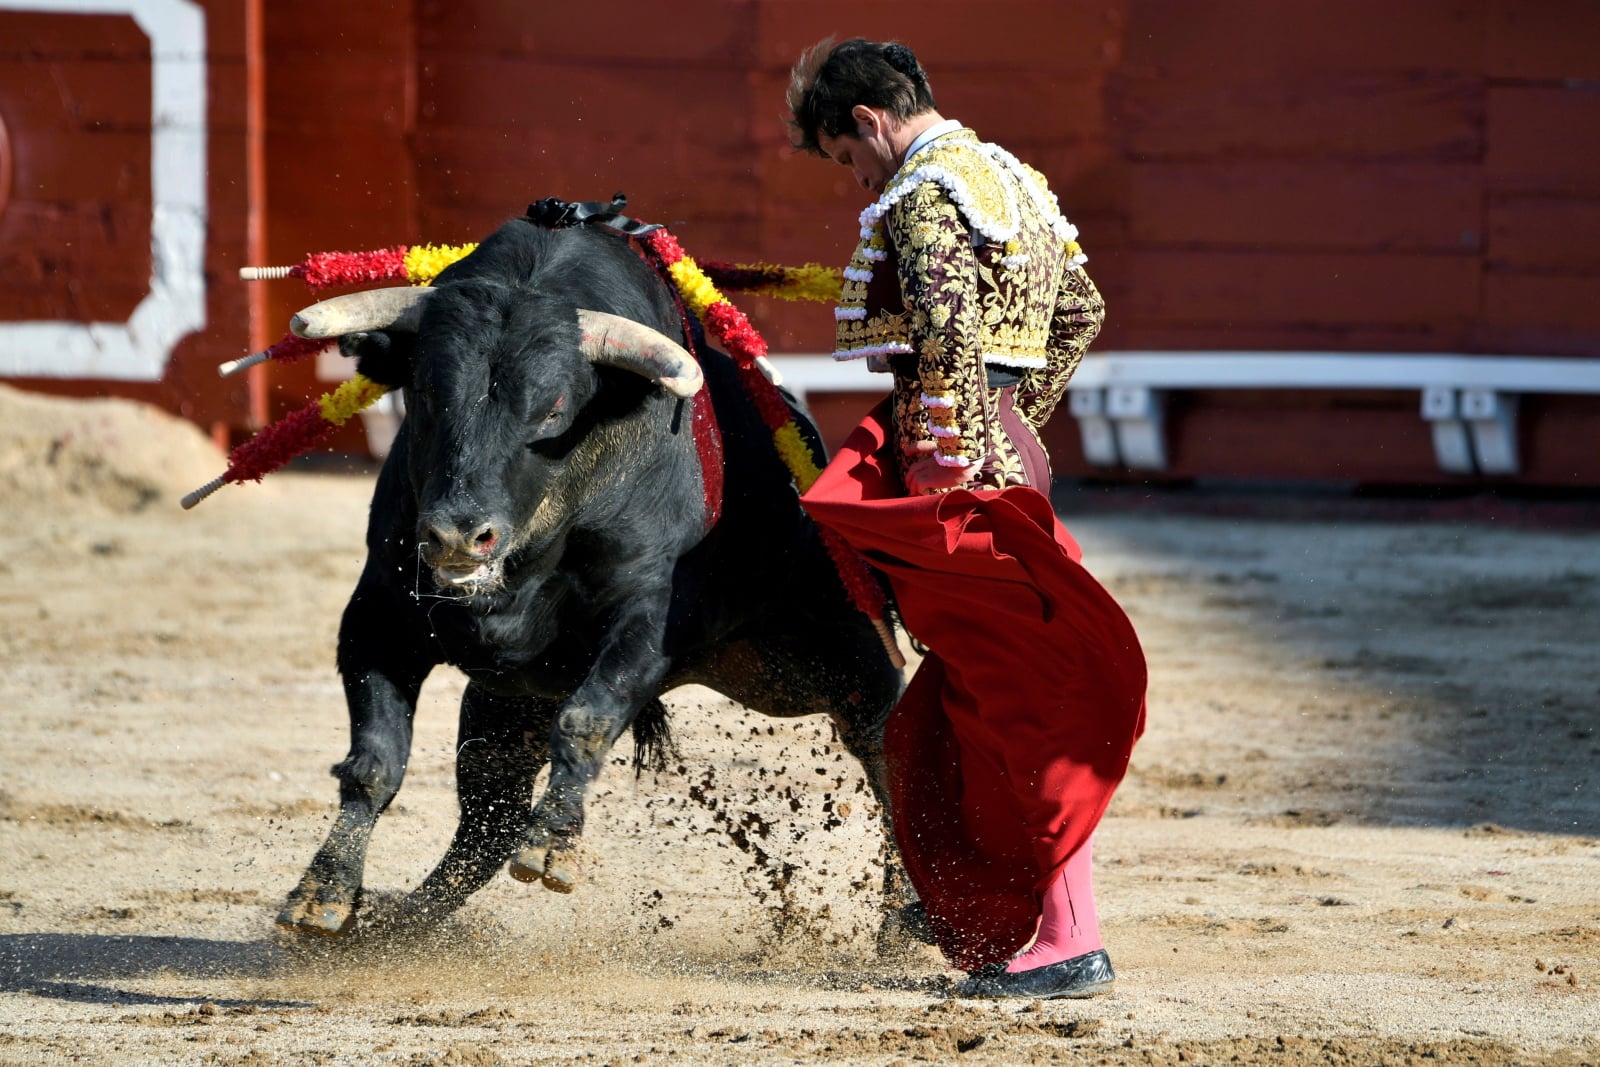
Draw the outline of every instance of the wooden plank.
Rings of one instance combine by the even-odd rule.
[[[9,130],[13,163],[13,199],[58,204],[81,202],[150,200],[150,135],[143,133],[13,128]]]
[[[937,99],[942,115],[961,120],[985,140],[997,142],[1021,156],[1020,144],[1059,141],[1097,141],[1108,136],[1102,100],[1105,78],[1100,70],[1063,72],[1051,66],[1030,69],[1022,68],[1004,77],[997,77],[993,71],[954,66],[937,77]],[[1018,100],[1028,100],[1027,107],[1018,107]]]
[[[741,71],[674,69],[667,65],[591,66],[468,54],[453,54],[428,58],[423,65],[419,93],[422,129],[490,129],[501,139],[536,134],[541,137],[612,138],[621,145],[638,138],[691,142],[701,151],[749,143],[749,117],[743,109],[745,84]]]
[[[1583,272],[1600,273],[1600,197],[1583,197],[1502,196],[1491,198],[1488,204],[1489,232],[1488,262],[1491,269],[1530,272]]]
[[[1409,392],[1364,392],[1339,395],[1301,392],[1258,393],[1232,390],[1181,394],[1170,402],[1168,417],[1170,476],[1217,476],[1255,478],[1305,478],[1397,483],[1435,483],[1447,479],[1439,470],[1432,446],[1431,429],[1418,413],[1418,396]]]
[[[1090,142],[1037,146],[1029,150],[1026,160],[1046,177],[1058,198],[1062,211],[1082,228],[1080,217],[1125,214],[1131,170],[1120,150],[1109,142]]]
[[[1226,77],[1248,78],[1265,72],[1360,71],[1479,73],[1483,65],[1485,18],[1482,0],[1303,0],[1287,4],[1277,0],[1128,0],[1126,51],[1126,70],[1136,74],[1182,74],[1208,81],[1226,69]]]
[[[1567,274],[1533,274],[1493,269],[1486,274],[1482,331],[1487,348],[1521,354],[1568,354],[1592,356],[1600,349],[1600,300],[1595,300],[1597,284],[1593,275]]]
[[[1395,326],[1451,326],[1478,316],[1481,268],[1477,255],[1372,254],[1139,251],[1133,257],[1132,272],[1138,283],[1128,292],[1123,314],[1153,324],[1224,324],[1231,328],[1250,325]]]
[[[470,53],[483,56],[514,55],[569,61],[663,61],[699,65],[710,63],[748,65],[753,49],[754,5],[747,0],[680,0],[670,4],[630,3],[610,12],[604,32],[580,32],[573,20],[551,16],[526,6],[485,0],[446,3],[441,0],[422,0],[416,18],[418,47],[429,59],[443,53]]]
[[[96,58],[112,60],[149,60],[151,42],[130,15],[91,15],[9,10],[0,11],[0,58],[35,60],[61,59],[66,60]]]
[[[147,285],[151,272],[150,241],[151,212],[148,203],[96,203],[59,206],[13,201],[0,218],[0,277],[7,278],[7,287],[26,284],[45,289],[53,282],[65,290],[103,285],[134,287]]]
[[[332,4],[319,0],[269,0],[263,3],[263,50],[272,63],[293,57],[307,57],[323,62],[330,67],[353,60],[404,55],[411,47],[416,30],[405,6],[385,0],[346,0]]]
[[[1208,350],[1277,352],[1443,352],[1484,351],[1475,346],[1475,321],[1425,322],[1386,325],[1342,324],[1278,324],[1247,322],[1215,323],[1165,323],[1127,314],[1128,301],[1120,290],[1116,299],[1108,295],[1108,322],[1095,346],[1107,350],[1194,351],[1202,353]]]
[[[480,241],[506,221],[519,215],[525,210],[526,203],[500,206],[484,204],[443,204],[424,200],[418,206],[417,242],[457,244]]]
[[[1600,195],[1600,95],[1587,86],[1564,87],[1491,86],[1488,93],[1488,139],[1484,170],[1491,191],[1524,192],[1542,191],[1569,194]]]
[[[1467,164],[1332,163],[1310,160],[1262,160],[1140,164],[1130,167],[1127,210],[1130,239],[1145,245],[1275,250],[1401,251],[1472,252],[1484,243],[1482,182],[1479,167]]]
[[[778,353],[825,354],[833,351],[835,336],[832,304],[808,302],[793,302],[734,293],[728,293],[729,298],[744,311],[763,336],[772,351]],[[862,370],[863,389],[870,380]]]
[[[0,321],[42,321],[76,323],[102,322],[119,323],[126,322],[140,302],[148,295],[148,278],[135,282],[115,282],[102,278],[83,283],[68,276],[54,275],[39,283],[20,282],[9,286],[0,305]]]
[[[745,107],[749,117],[749,136],[751,141],[764,148],[780,148],[789,155],[790,135],[787,123],[790,115],[785,96],[791,79],[788,68],[778,69],[754,69],[746,71]]]
[[[243,57],[227,58],[209,57],[207,63],[207,82],[206,119],[208,134],[212,136],[244,137],[250,120],[247,106],[249,87],[249,73]]]
[[[356,56],[334,63],[292,56],[272,57],[266,72],[266,129],[269,134],[298,134],[325,137],[357,135],[393,138],[401,137],[410,129],[409,96],[410,71],[395,57]]]
[[[608,134],[598,138],[552,135],[540,132],[512,141],[471,129],[429,129],[418,135],[416,189],[422,203],[488,205],[518,214],[530,202],[550,195],[570,200],[607,199],[616,191],[625,191],[639,216],[666,222],[710,216],[751,215],[760,199],[748,153],[709,153],[687,141],[654,142]]]
[[[242,170],[234,170],[247,153],[247,141],[243,131],[213,128],[207,138],[211,169],[227,176],[222,181],[209,181],[208,202],[208,214],[214,219],[238,220],[239,233],[215,234],[207,244],[232,243],[235,237],[241,247],[245,244],[244,235],[245,221],[251,210],[252,187]]]
[[[1042,433],[1056,477],[1149,481],[1212,477],[1330,480],[1395,484],[1435,484],[1448,479],[1437,469],[1427,423],[1418,416],[1417,397],[1407,392],[1372,392],[1350,393],[1229,390],[1187,392],[1169,396],[1166,427],[1170,468],[1160,473],[1104,469],[1091,466],[1083,459],[1078,425],[1062,405]]]
[[[1569,488],[1600,486],[1600,451],[1593,446],[1600,437],[1600,401],[1590,396],[1523,396],[1519,403],[1519,443],[1521,450],[1522,470],[1517,479],[1518,483]]]
[[[1600,51],[1594,46],[1600,39],[1600,6],[1589,0],[1541,0],[1537,4],[1521,0],[1488,0],[1488,74],[1491,78],[1554,81],[1573,79],[1600,79]]]
[[[1103,70],[1063,72],[1048,68],[998,76],[994,70],[970,66],[953,66],[938,78],[937,101],[942,114],[959,120],[975,130],[982,138],[1000,143],[1032,164],[1040,153],[1075,154],[1109,142],[1102,98],[1106,79]],[[786,95],[789,79],[788,70],[762,69],[748,74],[746,94],[750,118],[750,139],[763,146],[789,149]],[[1018,98],[1030,100],[1029,108],[1016,107]]]
[[[310,251],[381,246],[407,240],[413,235],[393,233],[408,216],[414,195],[411,156],[404,142],[382,136],[364,137],[311,138],[279,134],[267,138],[267,193],[270,224],[268,241],[271,254],[298,257]],[[314,245],[285,247],[281,238],[286,233],[309,234]]]
[[[902,40],[911,46],[928,71],[936,97],[939,91],[941,72],[962,66],[984,66],[996,71],[1047,70],[1063,74],[1107,68],[1121,52],[1123,0],[990,0],[979,8],[964,0],[919,0],[913,11],[897,0],[757,0],[757,64],[764,68],[790,68],[802,52],[831,34],[841,39],[857,36],[879,41]]]
[[[1326,160],[1413,160],[1472,163],[1483,153],[1484,89],[1480,79],[1442,76],[1421,79],[1386,75],[1294,75],[1234,79],[1224,73],[1219,80],[1130,76],[1121,82],[1111,107],[1124,134],[1126,149],[1138,158],[1203,160],[1245,156],[1298,156]]]
[[[242,63],[246,55],[246,8],[248,0],[197,0],[205,12],[206,34],[206,61],[211,65],[222,63]]]
[[[842,206],[832,210],[815,211],[793,208],[779,201],[764,206],[760,220],[760,248],[764,258],[777,263],[794,264],[812,261],[843,268],[859,240],[858,209]]]
[[[826,158],[796,153],[787,148],[765,147],[751,151],[764,207],[821,215],[839,215],[854,218],[873,200],[873,195],[857,184],[849,170]]]
[[[113,129],[148,134],[151,129],[151,67],[144,59],[0,59],[0,95],[8,128],[13,131],[29,129],[78,130]]]

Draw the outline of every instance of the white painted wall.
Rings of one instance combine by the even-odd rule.
[[[25,321],[0,323],[0,377],[96,378],[137,381],[159,381],[177,343],[206,324],[204,258],[207,224],[206,161],[206,42],[204,10],[193,0],[0,0],[0,10],[58,13],[64,16],[127,15],[132,17],[151,41],[152,65],[151,223],[152,269],[148,292],[126,322]]]

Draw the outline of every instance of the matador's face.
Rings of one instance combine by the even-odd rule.
[[[858,107],[857,111],[869,111],[869,117],[864,121],[858,117],[856,134],[843,133],[836,137],[823,132],[818,135],[818,145],[827,156],[850,170],[858,184],[875,195],[882,193],[890,178],[899,170],[900,162],[888,126],[868,109]]]

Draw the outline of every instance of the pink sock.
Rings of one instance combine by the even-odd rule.
[[[1091,869],[1091,842],[1086,842],[1069,860],[1044,897],[1040,922],[1033,943],[1008,964],[1006,972],[1014,973],[1054,964],[1102,948],[1092,888]]]

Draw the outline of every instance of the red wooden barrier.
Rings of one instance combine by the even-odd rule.
[[[1079,228],[1111,313],[1099,348],[1428,351],[1597,356],[1600,316],[1592,296],[1600,262],[1600,100],[1585,87],[1600,75],[1600,9],[1586,0],[1306,0],[996,0],[921,0],[914,11],[892,0],[621,0],[607,8],[607,33],[583,32],[504,0],[345,0],[203,0],[205,64],[203,327],[184,337],[146,379],[25,377],[25,384],[58,392],[114,392],[155,401],[236,436],[327,388],[308,363],[268,369],[245,381],[218,381],[214,365],[272,341],[308,295],[297,282],[239,284],[238,265],[295,262],[310,251],[478,239],[537,197],[601,198],[624,189],[638,215],[669,223],[695,257],[843,264],[868,196],[839,168],[791,152],[782,121],[789,65],[826,34],[906,39],[929,68],[941,108],[1040,167]],[[0,323],[124,321],[151,292],[153,209],[151,35],[133,17],[20,11],[23,0],[0,3],[0,230]],[[1432,460],[1414,398],[1200,393],[1171,398],[1173,473],[1311,474],[1360,469],[1353,477],[1427,480]],[[1521,404],[1524,475],[1534,482],[1600,485],[1600,460],[1569,446],[1600,419],[1593,397],[1533,398]],[[829,308],[744,300],[776,351],[828,351],[833,341]],[[1051,429],[1061,471],[1081,466],[1074,424],[1064,414]],[[862,407],[856,394],[821,404],[840,433]],[[335,447],[360,449],[360,431],[349,429]]]

